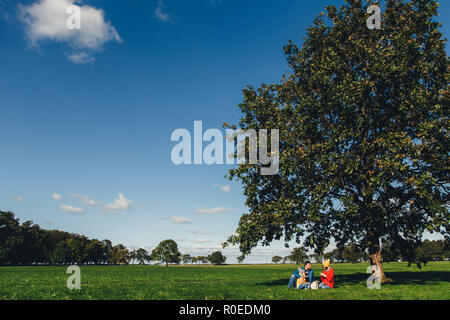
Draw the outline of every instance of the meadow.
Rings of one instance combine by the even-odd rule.
[[[333,264],[336,273],[335,288],[331,290],[287,290],[288,279],[297,266],[293,265],[232,265],[214,266],[210,265],[164,266],[140,266],[136,265],[122,266],[81,266],[81,290],[69,290],[66,286],[67,279],[70,275],[66,273],[67,267],[53,266],[0,267],[0,300],[93,299],[193,299],[197,300],[260,299],[276,300],[281,299],[377,299],[429,299],[450,300],[450,262],[430,262],[422,269],[402,263],[385,263],[385,271],[388,277],[395,280],[391,283],[382,285],[380,290],[366,288],[366,281],[369,276],[366,272],[368,263],[343,264]],[[320,274],[320,265],[314,263],[313,267],[316,277]]]

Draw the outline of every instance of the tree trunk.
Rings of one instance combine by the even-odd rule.
[[[385,282],[387,278],[385,275],[382,262],[382,255],[381,248],[379,244],[379,240],[377,236],[371,240],[371,242],[369,246],[369,254],[371,265],[375,265],[378,267],[378,271],[380,278],[380,282]]]

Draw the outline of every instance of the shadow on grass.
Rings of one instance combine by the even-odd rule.
[[[407,284],[412,285],[437,285],[442,282],[450,282],[450,273],[442,271],[425,271],[421,272],[387,272],[386,276],[394,281],[386,285],[403,285]],[[366,273],[360,273],[344,274],[339,274],[335,275],[335,288],[342,286],[365,284],[370,275]],[[267,282],[259,283],[259,285],[270,286],[288,286],[289,279],[283,278]]]

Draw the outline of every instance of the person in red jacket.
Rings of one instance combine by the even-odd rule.
[[[319,285],[319,289],[329,289],[334,287],[334,271],[330,266],[330,259],[327,260],[322,263],[323,267],[323,270],[321,274],[320,273],[321,278],[321,282]]]

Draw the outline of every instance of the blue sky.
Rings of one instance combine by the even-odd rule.
[[[258,86],[263,82],[277,82],[287,67],[282,48],[290,38],[300,45],[307,28],[315,17],[330,3],[341,4],[339,0],[294,1],[218,0],[174,0],[86,1],[74,3],[82,7],[81,33],[63,26],[68,15],[60,10],[73,0],[44,0],[22,1],[0,0],[0,167],[0,201],[2,210],[13,210],[21,220],[32,220],[45,228],[55,228],[124,244],[129,247],[154,247],[160,240],[172,238],[177,240],[182,251],[196,255],[210,253],[235,230],[241,213],[246,211],[240,184],[223,179],[231,165],[174,166],[169,155],[175,143],[170,141],[171,132],[179,127],[193,131],[193,120],[203,120],[203,128],[221,128],[224,122],[237,123],[240,113],[237,106],[242,100],[241,90],[248,84]],[[289,251],[277,241],[270,248],[259,248],[245,262],[268,262],[273,254],[286,255]],[[450,2],[442,1],[439,20],[444,22],[450,11]],[[234,248],[224,251],[233,263],[238,252]],[[448,24],[441,29],[448,38]]]

